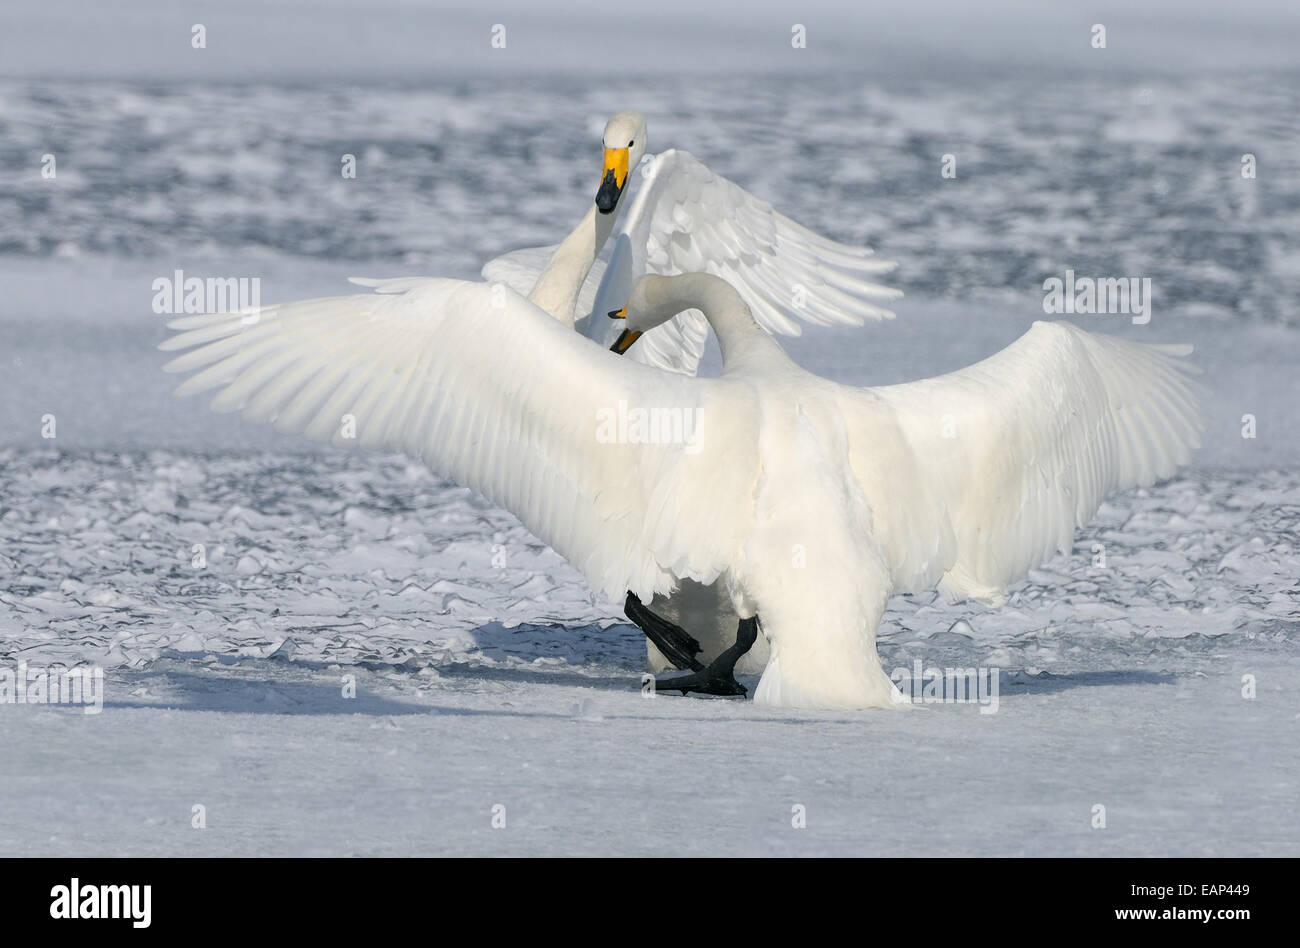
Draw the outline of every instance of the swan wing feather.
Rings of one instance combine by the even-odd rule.
[[[1190,347],[1142,344],[1084,331],[1067,323],[1038,321],[1023,337],[989,359],[947,375],[909,383],[862,390],[852,462],[877,514],[876,530],[894,567],[896,588],[912,591],[937,581],[947,596],[1001,602],[1006,586],[1057,552],[1070,552],[1075,529],[1092,518],[1109,491],[1151,484],[1174,473],[1200,443],[1199,386],[1191,376]]]
[[[877,277],[894,269],[895,263],[877,258],[869,248],[845,245],[816,234],[774,210],[771,205],[713,171],[687,151],[670,150],[644,160],[640,173],[643,178],[633,201],[614,231],[626,238],[632,256],[630,274],[621,274],[608,267],[596,296],[596,317],[626,301],[631,279],[645,273],[665,275],[702,271],[725,278],[742,296],[758,323],[771,334],[800,335],[803,325],[860,325],[895,315],[877,302],[901,297],[901,292],[877,283]],[[707,336],[707,324],[699,310],[689,310],[646,334],[629,353],[634,360],[683,374],[695,374]],[[610,331],[598,322],[586,329],[603,342]]]
[[[646,598],[670,591],[680,577],[711,583],[730,562],[751,518],[757,419],[748,385],[720,379],[685,379],[636,365],[592,345],[516,293],[486,283],[421,278],[400,288],[378,280],[377,292],[265,306],[258,313],[184,317],[171,324],[180,331],[159,347],[178,354],[165,370],[189,374],[177,394],[215,391],[213,410],[242,412],[245,419],[340,446],[402,451],[512,512],[536,535],[580,569],[595,589],[619,600],[627,588]]]

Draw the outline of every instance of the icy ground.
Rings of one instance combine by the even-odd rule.
[[[154,346],[163,333],[152,315],[106,322],[77,313],[54,325],[17,319],[49,274],[13,281],[0,397],[0,667],[95,664],[107,670],[105,710],[93,716],[68,708],[0,705],[0,852],[8,854],[1192,854],[1299,854],[1300,690],[1300,463],[1294,431],[1299,345],[1293,329],[1156,318],[1144,339],[1195,341],[1208,386],[1206,447],[1193,468],[1169,483],[1112,497],[1072,549],[1034,572],[999,611],[922,596],[894,598],[879,646],[886,666],[998,667],[1001,679],[997,714],[967,704],[860,714],[770,711],[746,702],[642,696],[643,644],[614,604],[594,599],[576,573],[505,514],[403,459],[324,451],[208,415],[201,403],[170,400]],[[950,369],[990,353],[1022,332],[1030,320],[906,300],[895,324],[805,337],[790,348],[808,367],[845,381],[886,382]],[[120,313],[121,285],[104,280],[95,306]],[[59,417],[55,441],[38,437],[42,412]],[[1240,438],[1242,413],[1258,415],[1260,438]],[[193,806],[206,807],[207,829],[191,828]],[[1106,828],[1092,829],[1094,806],[1105,806]],[[1132,333],[1136,328],[1093,322],[1087,328]],[[1245,675],[1257,682],[1254,699],[1242,697]],[[288,297],[335,288],[320,281]]]
[[[8,853],[412,853],[449,852],[1294,853],[1299,618],[1294,601],[1300,485],[1292,475],[1190,476],[1109,502],[1069,556],[1054,559],[997,612],[944,604],[930,595],[894,599],[880,644],[886,666],[999,667],[1003,678],[997,714],[957,705],[909,715],[769,712],[744,703],[641,696],[641,639],[609,605],[593,600],[574,571],[503,513],[399,459],[145,455],[25,456],[6,450],[0,462],[9,500],[2,516],[5,660],[40,665],[94,662],[110,670],[105,711],[94,717],[63,709],[0,707],[5,766],[0,782],[0,843]],[[190,806],[207,806],[209,830],[189,829]],[[1089,829],[1091,806],[1107,805],[1108,829]],[[808,808],[808,829],[790,828],[793,805]],[[1091,568],[1093,542],[1106,545],[1107,569]],[[1258,677],[1258,697],[1242,699],[1242,674]],[[506,806],[506,829],[491,829],[491,807]],[[343,675],[357,676],[357,698],[343,698]],[[205,545],[206,568],[192,568],[193,544]]]

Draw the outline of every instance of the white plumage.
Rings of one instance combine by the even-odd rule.
[[[580,336],[514,291],[451,279],[379,285],[376,292],[264,308],[256,322],[237,314],[178,318],[164,350],[192,349],[167,365],[169,371],[198,372],[178,389],[183,393],[219,389],[212,407],[338,444],[402,450],[507,509],[583,572],[594,588],[618,600],[628,588],[642,598],[670,592],[681,579],[720,583],[738,616],[758,615],[771,649],[755,700],[771,705],[817,707],[890,706],[895,693],[876,656],[875,631],[889,594],[939,583],[946,594],[996,600],[1007,584],[1069,542],[1075,526],[1092,516],[1106,491],[1167,477],[1197,444],[1199,425],[1183,347],[1147,346],[1093,335],[1063,323],[1038,323],[1016,343],[984,362],[939,378],[877,389],[840,386],[800,370],[754,322],[737,291],[713,276],[695,274],[637,281],[627,327],[648,330],[692,306],[706,311],[724,352],[724,373],[717,379],[689,378],[621,360]],[[689,438],[648,443],[623,432],[611,439],[608,415],[633,408],[689,420]],[[356,439],[345,438],[345,414],[355,422]]]

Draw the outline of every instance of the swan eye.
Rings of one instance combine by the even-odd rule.
[[[628,144],[629,148],[633,147],[634,144],[634,140],[630,140]]]

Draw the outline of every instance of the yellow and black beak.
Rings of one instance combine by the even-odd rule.
[[[642,334],[640,331],[624,330],[610,348],[611,351],[620,355],[626,353]],[[612,319],[625,319],[627,312],[626,304],[621,310],[608,312],[608,316]]]
[[[602,179],[595,200],[599,212],[603,214],[613,213],[627,180],[629,165],[629,148],[604,148],[604,167]]]

